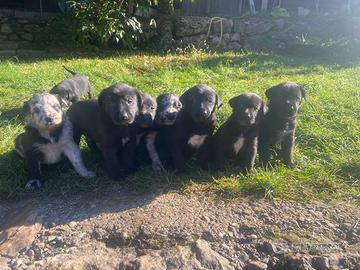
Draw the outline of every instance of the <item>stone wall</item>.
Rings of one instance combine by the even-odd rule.
[[[321,39],[334,38],[348,34],[351,39],[356,36],[354,33],[360,34],[360,32],[358,28],[359,24],[347,24],[337,18],[314,18],[310,19],[298,18],[266,18],[254,17],[238,19],[212,19],[208,17],[184,16],[172,20],[164,21],[158,24],[159,38],[167,47],[185,47],[191,44],[200,47],[204,46],[216,49],[234,51],[238,51],[242,49],[267,49],[271,50],[283,48],[290,44],[306,42],[306,39],[312,38]]]
[[[52,16],[41,16],[37,13],[29,12],[30,13],[22,12],[17,12],[5,10],[0,10],[0,42],[30,42],[34,40],[34,34],[37,29],[47,23]]]

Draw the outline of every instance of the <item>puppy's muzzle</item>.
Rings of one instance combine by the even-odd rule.
[[[146,128],[152,126],[153,122],[153,119],[151,115],[149,114],[145,114],[140,117],[140,125],[142,128]]]

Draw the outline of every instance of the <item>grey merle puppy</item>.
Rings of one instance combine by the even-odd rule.
[[[155,123],[153,127],[149,129],[145,136],[145,140],[146,150],[149,157],[151,161],[152,168],[156,173],[164,169],[164,166],[162,160],[166,159],[165,154],[166,150],[170,148],[169,141],[169,134],[172,126],[175,122],[179,113],[182,108],[182,104],[178,95],[171,93],[162,94],[157,97],[157,109],[155,119]]]
[[[65,80],[64,80],[55,86],[50,90],[50,93],[56,95],[60,101],[63,105],[68,106],[80,100],[86,94],[88,95],[89,99],[93,99],[93,94],[92,89],[90,83],[88,79],[85,75],[79,74],[72,70],[64,66],[62,67],[74,76],[70,78]]]
[[[53,95],[46,93],[39,93],[34,95],[29,101],[24,104],[25,118],[25,132],[19,135],[15,141],[15,149],[20,156],[24,158],[27,164],[28,174],[27,182],[25,188],[29,190],[41,187],[43,182],[41,175],[41,164],[54,164],[59,162],[63,156],[67,157],[79,175],[86,178],[90,178],[95,176],[94,172],[87,170],[83,163],[79,147],[73,140],[73,131],[72,124],[64,114],[57,98]]]
[[[260,124],[259,137],[259,153],[260,161],[266,166],[270,159],[270,150],[279,143],[281,146],[280,156],[285,164],[288,166],[293,166],[293,148],[295,140],[296,118],[302,99],[306,99],[306,93],[303,87],[293,82],[285,82],[268,89],[265,93],[269,100],[268,110]]]

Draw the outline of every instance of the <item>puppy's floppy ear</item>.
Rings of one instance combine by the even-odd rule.
[[[64,108],[69,106],[69,105],[64,98],[63,99],[60,95],[56,94],[55,96],[56,96],[59,102],[61,107]]]
[[[261,107],[259,111],[260,117],[263,117],[267,112],[268,108],[265,102],[263,100],[261,103]]]
[[[216,93],[215,92],[216,96],[216,104],[217,108],[220,108],[222,105],[222,101],[220,95],[219,95]]]
[[[140,110],[143,104],[143,95],[138,91],[136,91],[138,105],[138,109]]]
[[[232,109],[235,109],[238,105],[239,100],[239,96],[234,96],[236,97],[231,98],[228,102]]]
[[[191,90],[190,88],[189,90],[185,91],[180,97],[180,99],[179,97],[181,103],[182,103],[183,108],[186,107],[186,106],[189,102],[190,96],[192,91]]]
[[[98,98],[98,103],[101,108],[104,108],[105,106],[106,101],[109,97],[110,93],[109,93],[108,89],[103,89],[105,90],[102,90]]]
[[[281,90],[278,86],[274,86],[266,90],[265,94],[267,98],[271,100],[272,99],[274,99],[277,95],[278,97],[278,95]]]
[[[25,101],[27,102],[24,102],[23,106],[22,110],[23,108],[23,112],[26,116],[26,114],[30,113],[30,106],[29,101]]]
[[[302,95],[302,97],[305,101],[307,98],[307,94],[303,86],[300,86],[300,90]]]

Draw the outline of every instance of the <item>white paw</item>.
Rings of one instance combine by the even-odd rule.
[[[29,180],[26,184],[25,187],[26,190],[31,191],[36,189],[41,188],[42,184],[41,186],[41,181],[37,179],[33,179]]]
[[[161,162],[159,161],[157,162],[153,162],[152,165],[152,169],[156,172],[160,172],[164,170],[164,168]]]
[[[81,175],[85,178],[92,178],[96,176],[95,172],[91,171],[87,171]]]

